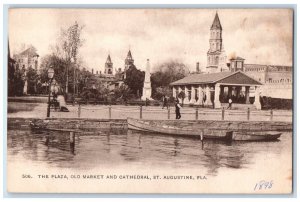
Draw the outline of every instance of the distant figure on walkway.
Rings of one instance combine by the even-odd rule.
[[[60,110],[60,111],[65,112],[69,112],[68,108],[66,106],[66,102],[64,96],[61,94],[60,93],[57,97],[57,101],[59,102]]]
[[[163,105],[162,109],[164,109],[164,107],[167,107],[167,110],[169,108],[168,101],[168,96],[167,98],[164,94],[163,99]]]
[[[182,107],[180,105],[178,99],[175,103],[175,107],[176,119],[180,119],[181,117],[180,110]]]
[[[227,109],[231,109],[232,107],[232,100],[233,99],[229,98],[228,103],[229,104]]]

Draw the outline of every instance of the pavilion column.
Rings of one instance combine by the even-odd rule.
[[[203,86],[199,85],[198,90],[198,101],[194,104],[201,105],[203,104],[203,92],[202,87]]]
[[[208,105],[212,105],[211,100],[211,94],[209,86],[207,84],[206,89],[206,103],[204,104]]]
[[[195,97],[195,90],[194,86],[191,86],[191,99],[189,103],[192,104],[194,104],[196,102]]]
[[[255,88],[255,99],[254,104],[256,108],[256,109],[261,110],[260,95],[260,88],[261,87],[257,86]]]
[[[249,98],[250,90],[250,86],[246,86],[245,89],[246,105],[247,104],[251,103],[250,102]]]
[[[181,86],[178,86],[178,95],[182,90]],[[182,103],[182,99],[177,97],[180,103]]]
[[[183,103],[184,104],[189,104],[189,102],[188,89],[186,85],[185,87],[185,91],[184,94],[185,92],[185,97]]]
[[[228,99],[232,97],[232,86],[229,86],[228,89]]]
[[[237,100],[240,96],[241,87],[239,86],[236,87],[236,90]]]
[[[176,98],[177,97],[176,94],[176,90],[175,86],[172,87],[173,93],[173,97]]]
[[[214,107],[217,108],[221,108],[221,104],[219,99],[220,93],[220,84],[216,83],[215,88],[215,92]]]
[[[224,86],[220,86],[220,94],[219,99],[221,103],[224,99]]]

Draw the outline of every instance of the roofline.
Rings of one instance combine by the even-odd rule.
[[[222,78],[209,82],[201,82],[189,83],[173,84],[174,82],[169,85],[171,86],[180,85],[193,84],[191,85],[196,84],[210,84],[217,83],[219,81],[229,77],[238,73],[242,73],[245,76],[250,78],[259,83],[259,85],[263,85],[262,83],[251,77],[239,70],[240,71],[233,72],[227,76],[225,76]]]
[[[168,85],[173,86],[177,86],[189,84],[189,85],[200,84],[213,84],[217,82],[200,82],[188,83],[174,84],[173,85],[174,82]]]
[[[234,74],[230,74],[230,75],[223,78],[216,81],[214,82],[218,83],[216,82],[219,81],[223,79],[227,78],[235,74],[240,73],[247,77],[248,77],[259,83],[260,85],[264,85],[262,83],[251,77],[240,70],[238,71],[232,73]]]
[[[259,81],[258,81],[255,79],[251,77],[245,73],[239,70],[238,72],[239,72],[248,77],[249,77],[260,84],[260,85],[264,85]]]
[[[274,65],[260,64],[249,64],[245,63],[244,65],[251,65],[264,66],[271,66],[284,67],[293,67],[293,65]]]

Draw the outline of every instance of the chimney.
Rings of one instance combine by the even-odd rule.
[[[198,63],[197,61],[196,66],[196,72],[199,73],[200,73],[199,61]]]
[[[92,74],[94,74],[94,69],[92,69]]]

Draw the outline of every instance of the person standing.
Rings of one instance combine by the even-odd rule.
[[[163,97],[163,105],[162,109],[164,109],[164,107],[167,107],[168,109],[167,103],[167,99],[165,95]]]
[[[181,107],[178,100],[175,102],[175,107],[176,119],[180,119],[181,117],[180,111]]]
[[[233,99],[229,98],[228,103],[229,104],[227,109],[231,109],[232,107],[232,100]]]

